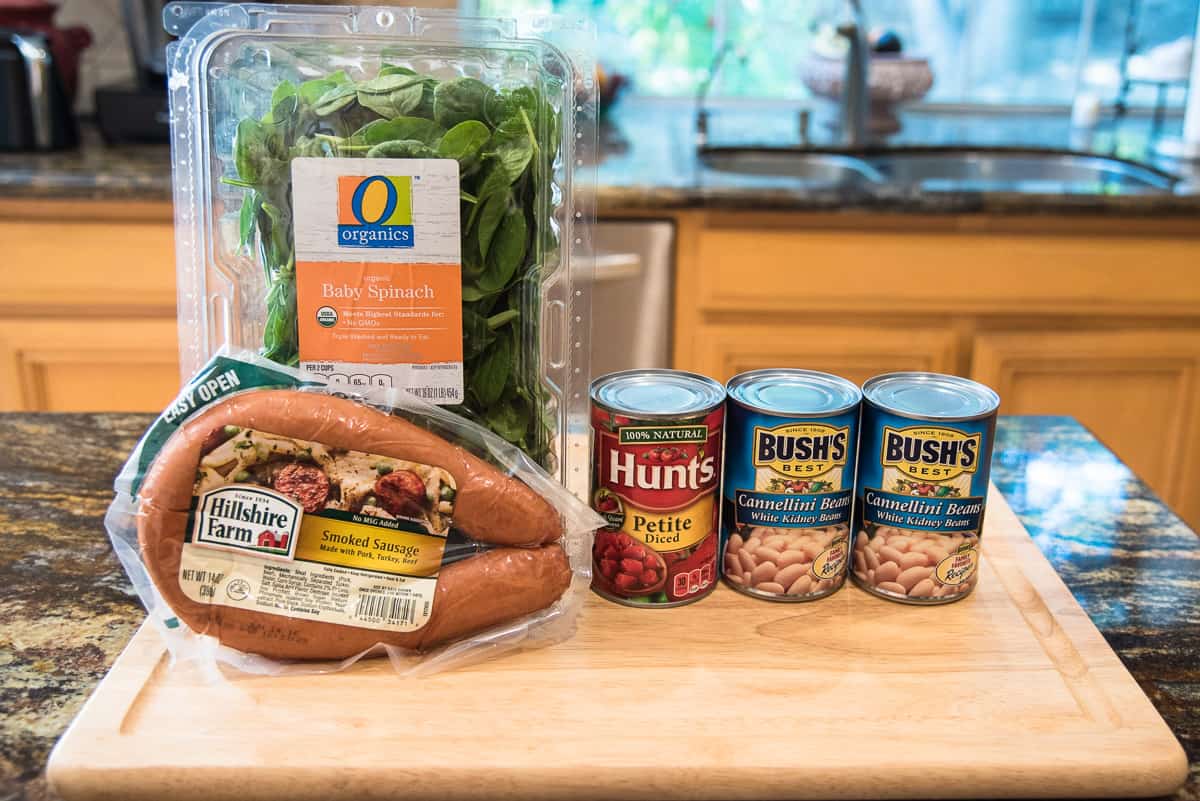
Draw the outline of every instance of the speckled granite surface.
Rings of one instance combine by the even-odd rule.
[[[0,543],[0,668],[0,801],[52,798],[41,773],[49,750],[138,625],[143,615],[103,534],[102,519],[116,470],[150,419],[148,415],[98,414],[0,414],[0,498]],[[1192,778],[1175,801],[1200,800],[1200,539],[1163,506],[1111,453],[1072,419],[1059,417],[1001,417],[992,476],[1036,541],[1182,741],[1193,763]]]
[[[1190,780],[1174,798],[1189,801],[1200,799],[1200,537],[1169,510],[1128,468],[1071,417],[1000,417],[991,476],[1031,536],[1182,743],[1191,763]]]
[[[1187,178],[1173,192],[1145,194],[1091,194],[948,191],[930,192],[889,185],[800,186],[794,179],[723,172],[706,167],[697,157],[692,103],[630,97],[612,112],[612,123],[601,128],[596,195],[598,213],[709,208],[748,210],[860,211],[914,214],[1070,214],[1136,216],[1200,216],[1200,169],[1163,161],[1155,165]],[[95,129],[85,126],[80,150],[49,154],[0,154],[0,197],[169,201],[171,197],[170,155],[167,145],[105,147]],[[1072,132],[1065,114],[967,114],[914,110],[903,112],[904,128],[888,142],[896,146],[963,145],[1067,148],[1138,160],[1152,157],[1145,119],[1132,118],[1117,128],[1100,126],[1091,137]],[[792,145],[798,141],[796,105],[742,102],[712,110],[709,125],[709,145]],[[832,134],[819,114],[810,125],[812,146],[828,146]]]
[[[141,622],[143,612],[110,547],[102,525],[116,471],[149,422],[148,415],[62,415],[0,414],[0,499],[0,588],[0,760],[0,800],[51,798],[41,774],[50,748]]]
[[[81,132],[82,144],[78,150],[52,153],[0,153],[0,197],[72,200],[170,201],[172,188],[170,152],[167,145],[143,145],[105,146],[94,128],[84,126]]]

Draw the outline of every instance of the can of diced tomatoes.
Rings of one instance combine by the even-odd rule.
[[[943,604],[966,597],[976,585],[994,431],[999,398],[991,388],[964,378],[931,373],[904,372],[880,375],[865,382],[862,428],[854,528],[853,575],[855,583],[867,591],[890,600],[919,604]]]
[[[610,600],[632,606],[671,607],[699,600],[714,589],[718,575],[716,559],[719,521],[725,390],[718,381],[693,373],[661,369],[640,369],[612,373],[591,382],[593,467],[592,504],[608,523],[594,538],[592,589]]]
[[[740,374],[728,382],[728,428],[723,499],[723,572],[727,583],[745,594],[774,601],[807,601],[827,596],[844,585],[848,558],[861,396],[858,386],[843,378],[815,371],[782,368],[758,370]]]

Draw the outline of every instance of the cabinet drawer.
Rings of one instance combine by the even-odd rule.
[[[178,360],[177,327],[174,320],[16,319],[0,319],[0,410],[59,411],[161,411],[177,393],[180,383]]]
[[[950,329],[917,327],[909,328],[859,326],[815,325],[712,324],[697,331],[692,343],[690,363],[680,365],[723,381],[740,372],[768,367],[794,367],[834,373],[859,384],[874,374],[899,370],[922,370],[953,373],[958,371],[961,362],[957,336]]]
[[[1094,234],[974,232],[921,229],[923,222],[913,221],[911,230],[848,230],[808,227],[801,217],[790,227],[736,228],[710,224],[697,232],[695,266],[699,271],[696,301],[702,313],[754,312],[781,315],[806,311],[854,310],[892,314],[921,313],[1027,313],[1188,314],[1200,312],[1200,283],[1193,277],[1200,260],[1200,239],[1157,236],[1098,236]]]
[[[63,204],[63,219],[0,219],[0,239],[4,244],[4,257],[0,259],[0,284],[5,288],[0,300],[0,316],[36,316],[60,314],[174,316],[176,303],[173,225],[170,220],[89,220],[77,218],[85,211],[79,204]]]

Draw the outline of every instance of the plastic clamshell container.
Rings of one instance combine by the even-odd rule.
[[[486,321],[489,331],[464,330],[463,403],[448,407],[472,417],[518,445],[580,495],[588,488],[587,442],[567,430],[585,431],[588,403],[590,224],[594,214],[587,173],[594,161],[596,105],[593,31],[588,23],[550,15],[507,20],[464,17],[451,12],[407,8],[204,3],[180,2],[164,8],[165,28],[180,39],[168,49],[172,135],[181,371],[187,378],[222,347],[257,349],[281,361],[299,362],[293,344],[279,345],[280,307],[287,313],[287,275],[294,275],[299,245],[292,239],[290,262],[265,233],[277,217],[266,217],[261,195],[244,220],[243,206],[257,189],[239,171],[237,140],[242,120],[262,121],[272,133],[284,82],[295,86],[332,76],[362,87],[383,69],[419,73],[431,86],[465,77],[482,81],[507,103],[518,89],[544,101],[525,117],[535,153],[526,172],[510,189],[527,222],[527,248],[511,283],[481,300],[468,291],[467,236],[463,234],[463,320]],[[355,100],[342,112],[320,119],[315,104],[290,110],[305,130],[282,133],[277,162],[291,163],[299,156],[351,157],[365,155],[352,144],[348,114],[358,124],[386,118]],[[498,402],[475,398],[475,377],[498,331],[509,338],[511,367]],[[482,181],[462,170],[461,229],[468,229],[468,193]],[[291,183],[276,188],[276,202],[292,224]],[[277,165],[273,180],[291,182]],[[488,119],[493,134],[502,122]]]

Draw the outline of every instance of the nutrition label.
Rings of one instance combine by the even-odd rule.
[[[413,364],[361,364],[341,362],[318,362],[308,361],[301,363],[300,368],[310,373],[323,377],[332,385],[362,389],[371,388],[402,388],[425,401],[440,404],[457,404],[463,402],[464,396],[461,363]]]
[[[299,561],[271,562],[240,554],[218,551],[188,543],[184,545],[181,562],[180,586],[187,597],[194,601],[282,615],[308,620],[396,631],[413,631],[424,625],[430,616],[437,578],[389,575],[338,566]]]

